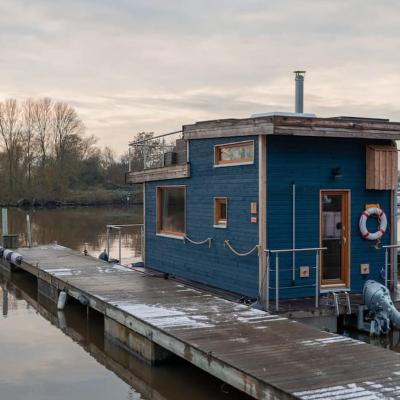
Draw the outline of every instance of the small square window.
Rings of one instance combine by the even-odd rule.
[[[215,198],[214,201],[214,227],[222,228],[226,228],[227,226],[227,198]]]

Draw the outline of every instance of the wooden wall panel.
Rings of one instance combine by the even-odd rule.
[[[397,187],[397,148],[390,146],[374,146],[368,145],[366,152],[366,189],[375,190],[395,190]]]

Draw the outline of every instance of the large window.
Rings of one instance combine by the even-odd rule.
[[[223,166],[235,164],[239,164],[254,163],[254,141],[244,141],[246,142],[228,143],[230,144],[219,145],[215,146],[214,163],[215,166]]]
[[[186,201],[185,196],[185,187],[181,186],[169,186],[165,187],[157,187],[157,233],[180,236],[184,236],[185,232],[185,205]]]

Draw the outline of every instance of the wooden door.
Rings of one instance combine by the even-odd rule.
[[[322,252],[320,278],[321,276],[321,286],[340,286],[349,287],[349,261],[350,231],[349,216],[350,212],[349,191],[329,190],[323,190],[320,195],[320,239],[321,247],[325,247],[328,249]]]

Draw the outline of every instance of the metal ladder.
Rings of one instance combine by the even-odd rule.
[[[338,292],[332,291],[328,293],[328,298],[330,298],[331,294],[333,300],[331,304],[335,309],[337,317],[341,314],[341,306],[344,306],[346,310],[346,314],[349,315],[351,314],[351,303],[349,293],[348,291],[340,291]]]

